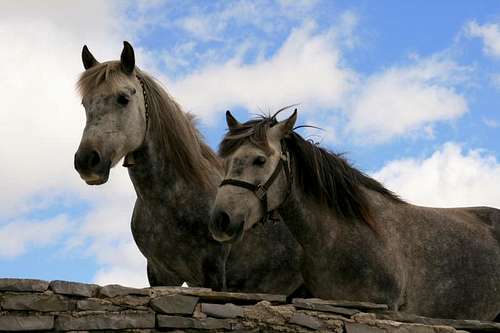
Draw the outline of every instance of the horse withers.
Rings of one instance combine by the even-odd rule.
[[[120,61],[99,63],[85,46],[82,52],[82,58],[85,69],[79,80],[78,85],[87,119],[79,148],[75,155],[75,167],[86,184],[97,185],[103,184],[108,180],[110,169],[123,158],[137,195],[131,225],[134,239],[142,253],[146,257],[148,278],[151,285],[180,285],[185,281],[191,286],[209,287],[221,290],[290,294],[302,284],[299,268],[302,250],[283,224],[266,225],[252,231],[246,241],[228,247],[213,240],[208,231],[210,212],[222,174],[221,161],[203,141],[193,122],[193,117],[183,111],[171,96],[152,77],[136,67],[133,47],[125,41]]]
[[[291,117],[279,123],[275,117],[264,117],[241,124],[231,114],[227,113],[228,132],[220,145],[220,154],[225,160],[225,177],[216,196],[210,228],[215,239],[226,242],[244,238],[243,234],[273,211],[278,211],[295,238],[304,248],[304,262],[302,272],[306,286],[316,298],[367,301],[389,304],[390,309],[431,317],[492,320],[499,315],[500,307],[500,210],[486,207],[456,208],[449,209],[421,207],[407,203],[377,182],[351,166],[344,158],[304,139],[293,130],[297,115],[296,110]]]

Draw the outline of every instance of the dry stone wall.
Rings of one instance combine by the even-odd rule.
[[[115,285],[102,286],[64,281],[46,281],[22,279],[0,279],[0,331],[15,332],[21,331],[36,332],[169,332],[294,332],[382,333],[386,332],[409,333],[428,333],[479,332],[500,332],[500,324],[486,322],[441,320],[389,312],[386,305],[359,302],[329,301],[314,299],[295,299],[287,303],[286,296],[278,295],[217,292],[202,288],[162,287],[138,289]]]

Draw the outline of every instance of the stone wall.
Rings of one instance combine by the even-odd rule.
[[[388,332],[449,333],[467,330],[477,332],[481,331],[500,332],[500,324],[474,321],[462,321],[440,320],[388,312],[386,305],[357,302],[327,301],[315,299],[295,299],[288,303],[284,296],[279,295],[214,292],[209,289],[201,288],[161,287],[138,289],[114,285],[103,286],[63,281],[48,281],[19,279],[0,279],[0,331],[29,331],[33,332],[48,331],[73,332],[161,332],[166,331],[179,332],[297,332],[379,333]]]

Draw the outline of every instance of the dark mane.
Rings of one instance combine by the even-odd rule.
[[[361,187],[363,187],[379,193],[395,202],[404,203],[404,201],[377,181],[351,166],[342,155],[330,151],[306,140],[293,130],[284,140],[291,157],[291,163],[294,174],[293,182],[302,190],[304,194],[314,199],[321,204],[325,205],[332,209],[341,217],[351,219],[358,219],[372,226],[372,216],[366,196]],[[267,130],[277,123],[275,117],[263,117],[259,119],[254,119],[238,126],[227,132],[219,147],[219,153],[224,158],[231,154],[242,145],[249,142],[266,151],[270,149],[267,140]]]
[[[212,166],[220,167],[219,159],[214,153],[203,141],[199,132],[195,127],[193,116],[183,111],[179,105],[156,80],[136,67],[135,74],[143,82],[150,108],[150,115],[149,130],[151,138],[169,161],[175,161],[172,165],[183,179],[190,182],[194,179],[199,182],[202,187],[209,189],[212,185]],[[78,82],[78,90],[83,97],[92,90],[97,88],[105,81],[111,89],[118,86],[128,78],[120,69],[120,61],[111,61],[97,65],[83,73]]]

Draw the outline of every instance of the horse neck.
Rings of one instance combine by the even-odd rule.
[[[144,202],[161,205],[162,209],[174,209],[178,211],[185,209],[189,210],[200,201],[210,202],[215,198],[216,184],[221,180],[221,174],[220,167],[210,163],[212,176],[211,182],[212,186],[208,189],[204,189],[194,180],[186,180],[179,172],[175,165],[176,161],[166,155],[164,150],[152,139],[152,133],[147,133],[144,144],[138,150],[134,152],[135,165],[129,168],[129,174],[134,186],[138,198]],[[207,212],[201,212],[206,216]],[[187,203],[181,205],[180,202]]]
[[[297,241],[301,244],[305,251],[312,250],[314,251],[319,249],[323,250],[330,249],[342,243],[341,239],[349,239],[356,235],[356,237],[366,237],[371,238],[374,234],[363,221],[354,219],[348,219],[341,217],[331,209],[321,204],[304,194],[300,188],[294,185],[291,194],[278,210],[285,223]],[[383,200],[379,196],[374,194],[377,200]],[[363,189],[370,195],[372,191]]]
[[[302,193],[298,189],[294,188],[288,197],[277,210],[295,239],[303,246],[305,250],[313,244],[317,244],[318,236],[323,228],[321,220],[317,215],[318,211],[315,203],[310,200]]]

